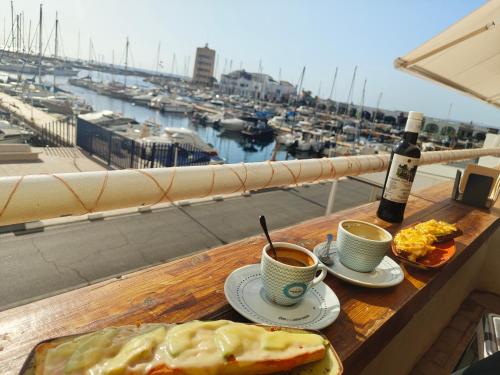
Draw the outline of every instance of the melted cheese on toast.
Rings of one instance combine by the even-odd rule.
[[[145,374],[154,373],[155,369],[169,369],[160,374],[225,374],[236,373],[240,374],[265,373],[262,366],[266,363],[279,369],[290,367],[291,362],[295,366],[315,360],[323,357],[327,343],[321,336],[309,333],[296,333],[279,330],[269,330],[262,327],[221,320],[205,322],[196,321],[178,325],[155,324],[132,327],[108,328],[97,332],[49,343],[37,353],[35,373],[42,375],[100,375]],[[251,372],[254,365],[259,363],[256,372]]]

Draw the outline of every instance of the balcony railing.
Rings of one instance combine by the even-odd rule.
[[[136,207],[227,194],[241,193],[269,188],[309,183],[387,170],[390,155],[355,156],[315,159],[202,166],[89,172],[57,174],[43,174],[0,178],[0,225],[8,225],[64,216],[84,214],[130,207]],[[500,148],[483,148],[479,149],[423,152],[419,165],[444,163],[453,161],[474,159],[484,156],[500,156]]]

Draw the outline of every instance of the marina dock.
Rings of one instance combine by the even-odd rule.
[[[59,116],[47,113],[17,98],[0,91],[0,108],[5,111],[10,113],[14,118],[23,123],[33,130],[36,134],[44,138],[55,140],[51,143],[60,143],[60,145],[74,145],[76,141],[76,133],[74,127],[67,122],[61,123],[61,116]]]

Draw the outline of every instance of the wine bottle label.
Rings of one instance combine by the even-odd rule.
[[[406,203],[408,199],[413,181],[416,173],[419,160],[419,158],[414,158],[396,154],[394,154],[388,175],[383,197],[388,200],[399,203]]]

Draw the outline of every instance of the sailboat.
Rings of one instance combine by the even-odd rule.
[[[69,65],[65,60],[61,63],[58,59],[58,46],[59,28],[58,26],[59,22],[58,17],[56,11],[55,30],[55,39],[54,56],[54,60],[53,67],[47,71],[54,76],[54,91],[55,89],[55,76],[76,76],[78,73],[78,71],[73,69],[71,65]]]

